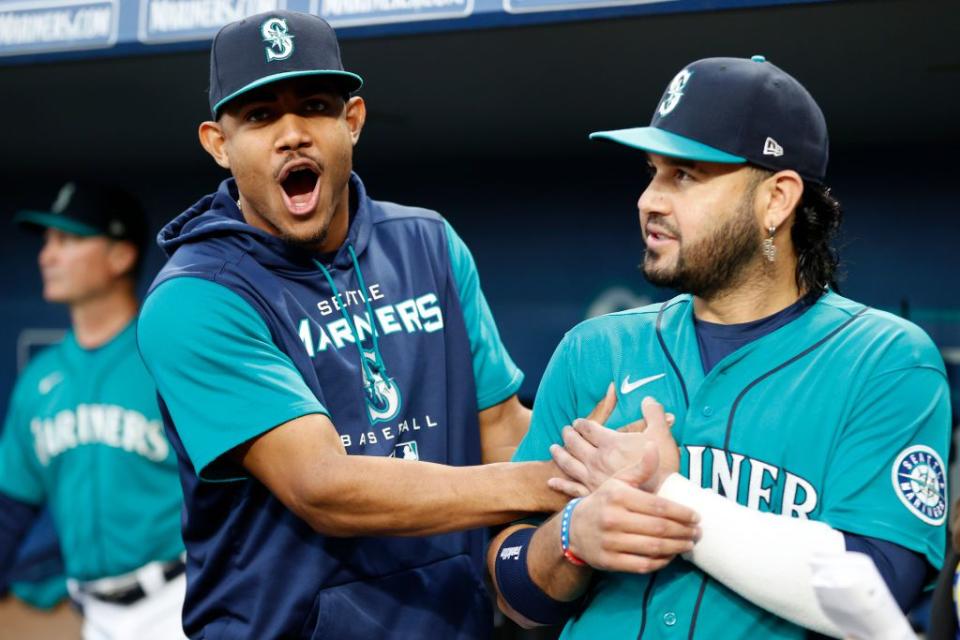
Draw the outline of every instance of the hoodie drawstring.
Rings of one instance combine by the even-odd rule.
[[[357,328],[346,310],[346,302],[341,295],[329,271],[322,263],[315,259],[313,261],[322,273],[333,291],[334,296],[339,302],[339,309],[353,336],[359,353],[361,366],[366,380],[365,391],[369,396],[372,392],[372,386],[375,380],[374,371],[384,378],[388,378],[386,367],[381,354],[379,344],[379,338],[372,307],[369,300],[369,295],[357,257],[352,244],[347,243],[347,249],[352,261],[361,290],[361,294],[365,303],[367,320],[369,324],[372,337],[374,358],[372,362],[366,357]]]

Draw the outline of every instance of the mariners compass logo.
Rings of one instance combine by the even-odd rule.
[[[658,112],[661,117],[665,116],[672,112],[675,108],[684,94],[684,90],[692,75],[691,71],[684,69],[675,76],[668,87],[664,95],[658,108]]]
[[[288,59],[292,54],[294,50],[294,35],[289,32],[286,20],[278,17],[274,17],[267,20],[262,24],[260,29],[263,40],[268,45],[265,49],[266,57],[267,62],[279,61]]]
[[[371,424],[392,420],[399,414],[401,406],[401,394],[395,381],[388,376],[382,364],[374,353],[364,349],[363,354],[370,366],[362,368],[364,390],[368,413]]]
[[[943,462],[937,452],[927,446],[915,445],[906,449],[899,454],[894,462],[892,470],[892,481],[897,494],[902,503],[915,515],[926,523],[937,526],[944,523],[947,509],[946,500],[946,480]]]

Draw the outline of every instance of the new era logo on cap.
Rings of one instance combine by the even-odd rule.
[[[783,149],[772,137],[767,137],[764,144],[763,155],[778,157],[785,155]]]

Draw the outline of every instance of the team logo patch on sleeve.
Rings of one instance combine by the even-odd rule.
[[[892,470],[892,481],[897,495],[903,504],[915,515],[926,523],[933,525],[944,524],[947,510],[946,501],[946,482],[944,466],[940,456],[931,447],[916,445],[907,448],[898,455],[894,462]]]

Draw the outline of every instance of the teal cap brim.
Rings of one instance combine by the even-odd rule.
[[[695,161],[740,164],[747,162],[746,158],[728,153],[696,141],[665,130],[653,127],[634,128],[595,132],[589,135],[589,139],[605,139],[637,149],[664,156]]]
[[[331,70],[304,70],[278,73],[260,78],[233,92],[216,103],[213,108],[214,118],[219,112],[220,108],[228,102],[245,93],[262,86],[291,78],[307,76],[334,76],[344,80],[346,89],[351,92],[359,90],[363,85],[363,79],[358,75],[347,71]]]
[[[36,211],[20,211],[13,218],[14,223],[24,227],[41,228],[55,228],[79,236],[88,236],[105,235],[104,232],[94,227],[58,214]]]

